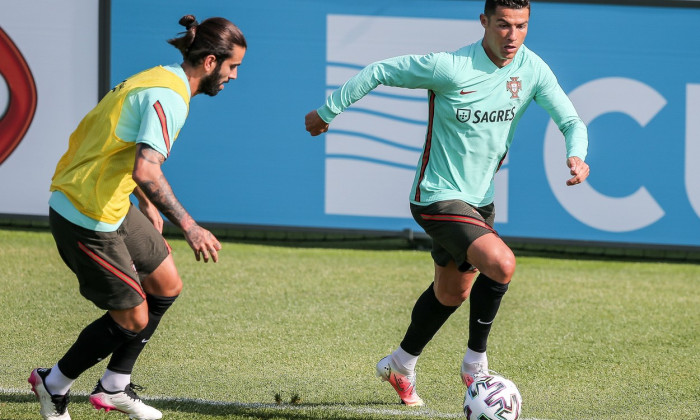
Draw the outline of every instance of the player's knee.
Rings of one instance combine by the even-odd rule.
[[[465,290],[467,291],[453,292],[444,291],[436,293],[436,297],[442,305],[451,307],[460,306],[463,302],[467,300],[469,296],[469,290]]]
[[[458,306],[460,305],[469,298],[470,290],[461,290],[460,292],[456,293],[451,296],[452,303],[453,304],[449,306]]]
[[[495,281],[502,284],[508,284],[511,280],[515,272],[516,262],[515,258],[512,252],[508,248],[508,251],[501,255],[495,267],[494,273],[490,273],[490,277]]]
[[[135,333],[138,333],[145,329],[149,321],[148,307],[145,301],[143,303],[133,308],[122,310],[110,310],[109,314],[114,321],[122,328]]]
[[[149,317],[147,311],[135,311],[128,315],[130,316],[122,317],[119,319],[114,319],[118,324],[125,329],[133,332],[138,333],[145,329],[148,323]]]
[[[178,296],[181,292],[183,288],[183,282],[176,270],[165,275],[162,273],[155,273],[146,278],[144,282],[144,290],[149,294],[161,296]]]
[[[504,282],[502,283],[509,283],[513,276],[515,272],[516,263],[515,258],[511,252],[509,257],[503,260],[501,264],[501,270],[503,274]]]
[[[168,290],[167,296],[178,296],[181,292],[183,288],[183,283],[178,274],[176,279]]]
[[[472,281],[477,272],[476,268],[463,272],[458,270],[452,261],[446,268],[437,267],[435,282],[436,286],[435,291],[438,301],[445,306],[459,306],[469,298]]]
[[[136,332],[140,332],[144,330],[147,327],[148,323],[148,317],[147,315],[144,317],[139,317],[138,319],[134,320],[132,331]]]
[[[442,305],[455,307],[460,305],[469,298],[470,290],[470,282],[465,284],[458,286],[453,282],[452,287],[440,288],[436,291],[436,296],[438,300]]]

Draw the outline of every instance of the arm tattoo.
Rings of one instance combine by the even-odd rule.
[[[142,159],[146,165],[157,165],[157,174],[154,178],[140,181],[138,185],[149,200],[173,223],[182,229],[186,221],[192,218],[177,199],[169,183],[160,169],[161,164],[165,161],[165,157],[157,151],[146,145],[140,143],[137,153],[137,160]]]
[[[188,213],[177,199],[164,175],[161,174],[156,180],[143,181],[140,186],[142,190],[152,203],[172,222],[179,227],[183,228],[183,223],[186,219],[191,218]]]
[[[160,165],[165,162],[165,157],[160,153],[148,145],[140,142],[137,152],[137,158],[141,158],[150,163]]]

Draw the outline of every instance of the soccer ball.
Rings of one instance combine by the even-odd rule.
[[[521,396],[517,388],[513,382],[499,375],[486,375],[476,377],[474,381],[469,385],[465,395],[464,408],[464,414],[468,420],[515,420],[519,418],[521,412],[522,400]]]

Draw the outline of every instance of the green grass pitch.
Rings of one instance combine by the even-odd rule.
[[[228,420],[233,419],[405,419],[460,418],[464,391],[459,378],[459,366],[467,340],[468,307],[457,311],[427,347],[417,366],[417,389],[428,406],[421,409],[402,407],[390,386],[374,377],[374,364],[398,345],[408,324],[413,303],[432,280],[432,263],[428,252],[378,246],[334,248],[321,244],[252,244],[225,242],[218,264],[197,263],[184,240],[172,239],[173,253],[186,286],[138,362],[132,380],[147,388],[141,395],[170,419]],[[697,264],[542,257],[519,254],[516,274],[493,327],[489,345],[490,367],[517,383],[524,400],[522,418],[544,420],[575,419],[700,419],[700,268]],[[76,279],[60,260],[49,232],[6,229],[0,232],[0,420],[39,419],[38,406],[26,380],[33,367],[53,365],[71,344],[81,329],[102,313],[78,294]],[[96,412],[86,399],[106,365],[103,361],[76,381],[69,410],[74,419],[120,419],[123,414]]]

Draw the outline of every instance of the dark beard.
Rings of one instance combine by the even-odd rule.
[[[213,73],[201,79],[199,86],[199,92],[203,93],[209,96],[216,96],[220,92],[219,88],[221,84],[219,75],[222,63],[223,62],[219,61]]]

